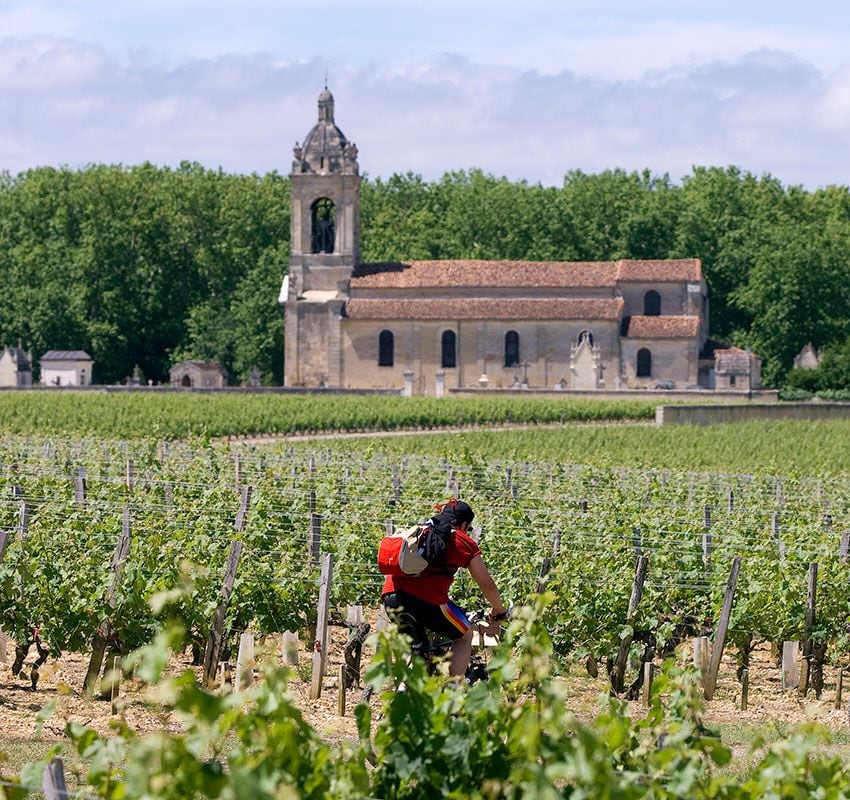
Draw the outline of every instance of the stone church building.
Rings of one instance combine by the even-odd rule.
[[[301,145],[295,145],[291,179],[291,263],[279,298],[285,309],[285,385],[293,387],[397,389],[406,393],[440,395],[453,388],[527,388],[578,390],[615,390],[633,388],[693,389],[714,386],[714,353],[708,343],[708,301],[699,259],[592,262],[537,262],[456,260],[367,263],[360,262],[360,182],[357,149],[335,124],[333,95],[326,89],[318,97],[318,120]]]

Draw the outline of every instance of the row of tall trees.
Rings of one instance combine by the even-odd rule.
[[[86,349],[94,356],[97,380],[119,382],[137,363],[147,377],[163,380],[171,362],[186,356],[220,361],[238,382],[257,368],[269,384],[281,381],[283,323],[276,297],[288,264],[289,184],[281,175],[232,175],[187,163],[178,168],[93,166],[80,170],[41,168],[0,180],[0,339],[12,343],[20,337],[38,354],[47,348]],[[828,352],[844,345],[850,331],[850,192],[845,186],[812,191],[784,186],[773,176],[755,176],[734,168],[696,168],[679,183],[645,172],[568,173],[561,187],[545,187],[490,176],[475,170],[449,173],[430,183],[413,174],[364,181],[362,191],[362,258],[367,261],[427,258],[570,260],[700,257],[708,284],[713,337],[754,348],[765,360],[764,377],[774,383],[784,381],[795,353],[808,341]]]
[[[137,167],[94,166],[81,170],[39,168],[12,178],[6,175],[0,186],[0,339],[11,344],[20,337],[36,356],[47,349],[86,349],[95,359],[95,380],[106,383],[119,382],[138,365],[145,376],[158,381],[166,379],[171,361],[188,356],[221,361],[236,378],[247,376],[255,366],[266,372],[267,380],[281,380],[282,317],[276,301],[288,257],[289,181],[275,174],[260,177],[231,175],[187,163],[175,170],[145,164]]]

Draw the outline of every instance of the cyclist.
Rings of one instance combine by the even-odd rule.
[[[458,568],[466,568],[481,590],[491,607],[489,615],[491,633],[495,634],[499,624],[508,614],[496,585],[483,559],[477,543],[467,534],[475,514],[466,502],[454,500],[437,506],[438,512],[429,522],[438,533],[445,536],[447,544],[444,561],[438,565],[432,565],[416,576],[387,576],[382,593],[382,603],[391,616],[395,615],[401,630],[412,638],[415,644],[426,638],[424,628],[453,641],[449,672],[450,676],[460,677],[465,674],[472,650],[473,629],[464,611],[449,599],[448,593]]]

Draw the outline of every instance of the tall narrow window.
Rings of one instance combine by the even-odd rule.
[[[661,296],[656,290],[648,290],[644,296],[644,316],[661,316]]]
[[[504,339],[504,366],[507,367],[517,366],[520,361],[520,351],[519,334],[514,330],[506,332]]]
[[[636,373],[637,377],[651,377],[652,371],[652,358],[650,350],[642,348],[637,352],[636,361]]]
[[[327,198],[320,198],[314,202],[311,208],[311,244],[313,253],[333,253],[335,244],[335,210],[333,202]]]
[[[378,340],[378,366],[385,367],[391,367],[394,363],[394,336],[392,332],[388,330],[382,330],[379,335]]]
[[[456,335],[454,331],[450,330],[443,331],[441,342],[441,368],[455,368],[457,363],[456,350]]]
[[[591,347],[593,346],[593,333],[587,330],[584,330],[579,333],[578,337],[577,344],[580,345],[585,343]]]

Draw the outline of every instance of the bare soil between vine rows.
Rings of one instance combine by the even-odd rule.
[[[0,740],[6,748],[17,742],[42,745],[44,750],[64,738],[63,729],[67,720],[90,726],[102,734],[110,733],[111,707],[110,701],[88,700],[81,693],[89,656],[69,653],[42,666],[37,691],[29,689],[30,681],[11,675],[10,663],[0,664]],[[780,671],[771,657],[769,645],[760,644],[751,655],[749,708],[740,711],[740,685],[737,680],[734,653],[725,652],[714,699],[708,704],[703,718],[710,725],[759,728],[774,725],[780,734],[803,722],[818,721],[837,731],[848,728],[847,702],[842,709],[835,709],[835,670],[827,670],[825,691],[819,701],[811,693],[803,699],[796,690],[782,691]],[[346,716],[339,716],[337,675],[347,637],[346,630],[332,626],[327,668],[320,699],[309,698],[312,654],[302,641],[299,646],[299,665],[294,667],[289,690],[306,720],[328,740],[355,739],[357,734],[352,710],[362,691],[350,691]],[[128,677],[122,682],[117,712],[130,727],[140,733],[164,730],[177,732],[182,728],[179,717],[157,706],[156,691]],[[599,709],[600,695],[606,694],[609,685],[602,669],[597,679],[588,677],[583,666],[575,666],[563,679],[568,687],[568,706],[580,719],[591,720]],[[282,665],[281,636],[272,636],[257,644],[258,657],[273,658]],[[173,676],[191,668],[200,676],[200,667],[192,667],[189,652],[173,657],[166,671]],[[56,711],[38,732],[37,713],[50,701],[56,701]],[[632,702],[632,714],[639,717],[643,712],[640,702]],[[364,647],[363,666],[367,664],[371,653]],[[27,675],[34,656],[29,657],[25,666]],[[376,697],[371,701],[376,708],[381,700]],[[14,651],[10,643],[9,662]],[[683,647],[682,660],[687,655]]]

